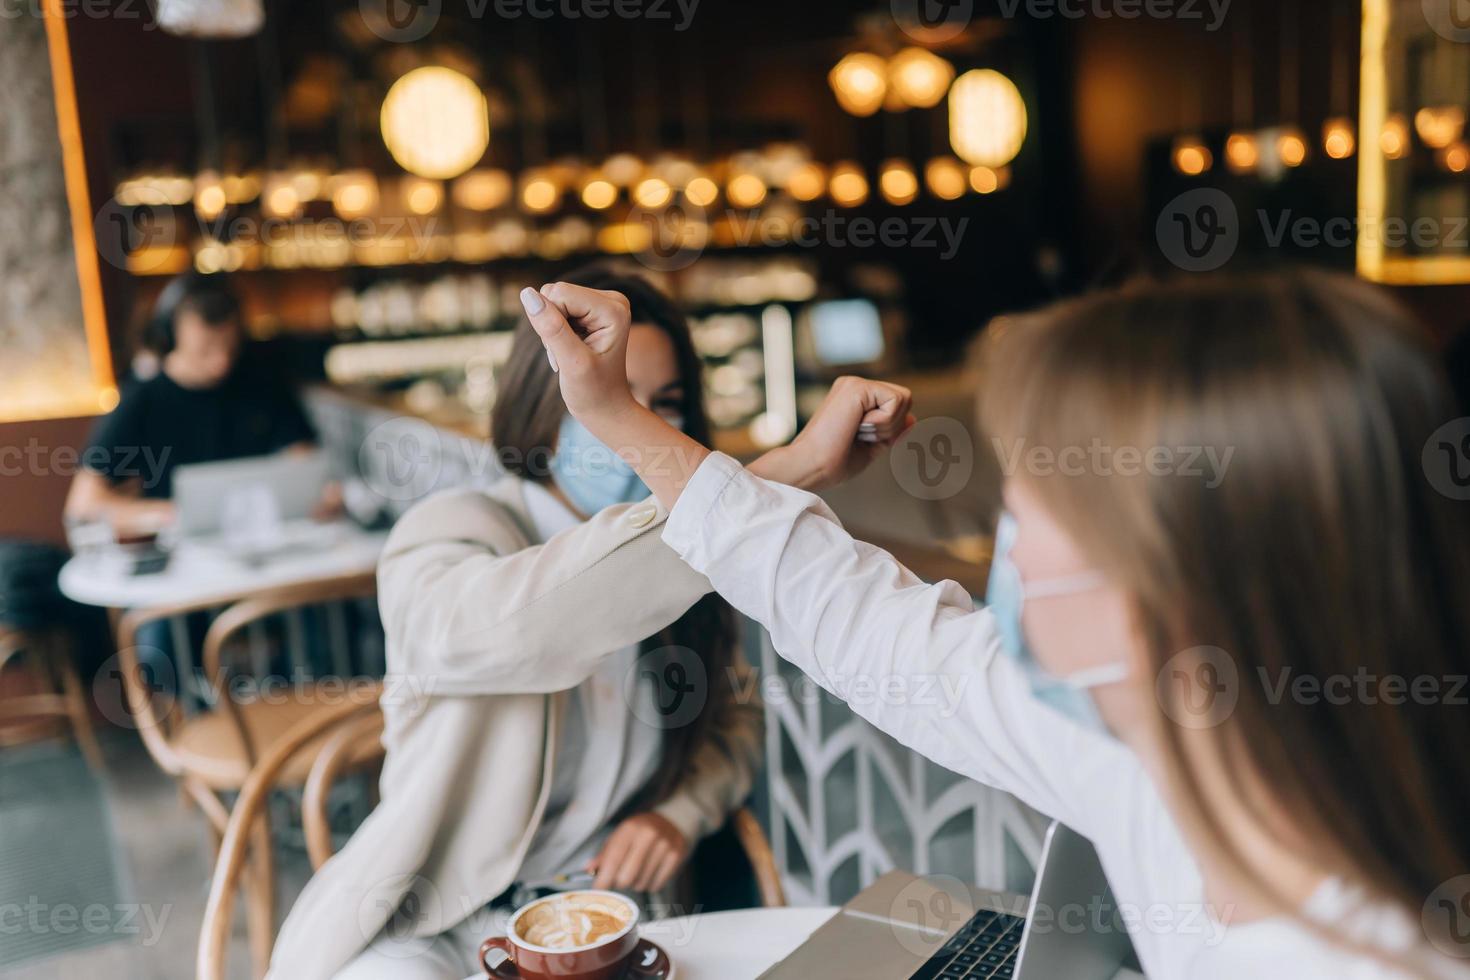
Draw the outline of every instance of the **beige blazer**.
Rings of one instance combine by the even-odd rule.
[[[397,937],[437,935],[464,920],[511,885],[538,826],[551,784],[557,723],[567,691],[589,677],[606,655],[658,633],[711,588],[706,579],[690,570],[659,538],[667,513],[653,501],[614,507],[535,546],[521,481],[508,477],[487,492],[456,489],[420,502],[400,519],[388,539],[378,570],[380,610],[386,634],[388,671],[382,702],[387,753],[380,784],[381,802],[342,850],[311,879],[280,930],[269,975],[276,980],[314,980],[331,976],[386,929]],[[655,808],[693,841],[718,828],[749,793],[761,753],[761,709],[743,663],[733,676],[710,681],[738,685],[731,703],[673,796]]]

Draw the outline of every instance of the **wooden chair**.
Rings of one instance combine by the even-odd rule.
[[[33,667],[32,674],[44,683],[46,690],[9,697],[0,702],[0,746],[21,743],[52,736],[64,725],[69,724],[72,734],[88,763],[97,773],[103,769],[103,760],[92,725],[87,695],[79,679],[66,634],[59,630],[35,631],[0,626],[0,674],[10,665],[27,659]]]
[[[301,721],[271,742],[244,782],[225,827],[206,905],[196,963],[198,980],[224,980],[225,957],[231,925],[234,896],[239,886],[249,850],[269,849],[269,838],[259,832],[271,792],[280,786],[283,775],[320,751],[315,744],[330,730],[365,714],[382,718],[375,705],[345,703],[335,705]],[[252,947],[252,959],[258,976],[262,974],[269,961],[269,942],[263,955]]]
[[[380,710],[348,710],[333,718],[310,718],[276,741],[260,759],[239,796],[224,835],[206,908],[197,961],[197,980],[224,980],[233,898],[246,865],[246,849],[258,846],[259,837],[248,829],[262,812],[282,773],[298,764],[304,746],[312,749],[304,755],[312,760],[303,795],[302,817],[311,869],[318,870],[334,853],[326,804],[334,781],[347,769],[364,764],[370,754],[384,754],[380,738],[384,722]],[[735,833],[754,871],[763,907],[783,907],[786,901],[774,856],[762,827],[750,809],[742,808],[731,817]]]
[[[152,690],[142,673],[136,649],[137,632],[144,624],[217,608],[219,599],[135,610],[125,615],[118,628],[118,648],[126,705],[150,754],[161,768],[178,779],[183,793],[205,814],[218,849],[229,824],[230,812],[221,794],[242,791],[255,765],[286,735],[306,723],[321,719],[334,722],[343,702],[358,708],[376,706],[381,682],[346,687],[341,680],[288,686],[276,696],[237,703],[232,694],[225,653],[246,629],[276,615],[323,604],[373,596],[376,588],[373,573],[317,581],[265,592],[237,601],[215,618],[206,635],[202,659],[204,677],[218,693],[213,710],[187,714],[174,694]],[[247,884],[247,917],[252,955],[258,972],[263,974],[274,939],[274,871],[267,816],[262,810],[252,822],[251,832],[256,839]],[[304,786],[311,765],[310,754],[302,754],[277,777],[281,786]]]

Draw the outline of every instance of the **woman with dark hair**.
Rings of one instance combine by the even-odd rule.
[[[476,953],[501,911],[576,875],[600,887],[647,895],[667,886],[700,838],[720,828],[749,793],[761,753],[761,709],[738,651],[733,612],[657,538],[663,516],[635,473],[565,412],[549,360],[529,323],[521,324],[500,379],[492,436],[508,475],[489,490],[450,490],[419,503],[398,520],[379,567],[381,613],[387,635],[390,693],[383,698],[387,752],[379,806],[301,895],[275,946],[272,977],[459,978],[478,971]],[[642,405],[702,445],[710,438],[701,398],[701,369],[684,318],[672,302],[643,280],[592,267],[568,277],[590,289],[615,291],[627,299],[631,325],[624,381]]]
[[[68,520],[107,520],[115,524],[159,524],[172,520],[172,473],[181,465],[261,455],[292,447],[310,447],[316,436],[295,394],[255,365],[243,363],[240,304],[223,276],[190,273],[175,278],[161,292],[145,331],[145,343],[161,360],[155,375],[125,385],[118,405],[95,425],[67,498],[65,512]]]
[[[877,726],[953,770],[1002,789],[1076,829],[1095,845],[1145,972],[1152,978],[1291,978],[1470,977],[1470,738],[1464,690],[1470,635],[1470,512],[1429,444],[1461,412],[1415,324],[1379,290],[1335,273],[1297,273],[1128,286],[1015,319],[994,340],[983,395],[983,428],[1019,462],[1007,475],[985,608],[953,583],[925,584],[881,550],[851,539],[818,498],[788,485],[822,485],[803,472],[840,473],[865,432],[882,443],[901,431],[910,394],[897,386],[849,380],[862,397],[841,425],[805,429],[792,446],[747,468],[691,442],[628,396],[623,378],[624,307],[562,283],[523,298],[553,357],[567,408],[600,439],[625,447],[662,505],[671,509],[661,537],[735,606],[768,627],[776,650],[815,678],[952,676],[965,684],[958,704],[853,704]]]

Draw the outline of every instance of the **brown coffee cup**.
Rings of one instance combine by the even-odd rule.
[[[492,980],[666,980],[672,973],[672,966],[666,953],[656,945],[637,936],[639,909],[634,902],[616,893],[596,890],[579,890],[544,897],[522,907],[509,920],[506,936],[489,937],[482,945],[479,954],[482,967]],[[580,901],[606,906],[612,904],[627,921],[616,930],[583,945],[567,947],[537,945],[526,938],[522,928],[528,914],[534,917],[537,909],[550,903],[575,903]],[[488,960],[489,954],[498,950],[506,955],[492,966]]]

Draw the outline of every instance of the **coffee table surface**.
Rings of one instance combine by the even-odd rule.
[[[833,907],[799,908],[747,909],[670,918],[642,924],[640,934],[663,947],[676,965],[673,980],[751,980],[797,947],[837,911]],[[466,980],[486,980],[481,973]]]
[[[833,907],[748,909],[677,917],[646,923],[641,928],[641,935],[661,945],[668,952],[675,966],[674,980],[751,980],[795,949],[838,910]],[[1115,980],[1144,980],[1139,974],[1127,969],[1119,971]],[[481,974],[465,980],[486,980]]]

